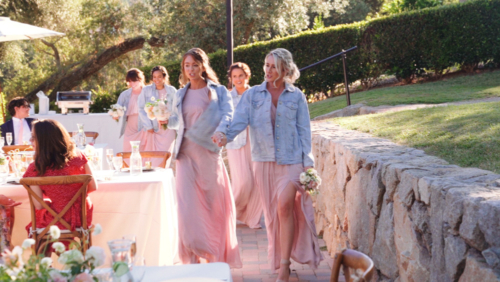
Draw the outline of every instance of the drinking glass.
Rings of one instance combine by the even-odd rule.
[[[119,262],[123,262],[127,264],[130,270],[133,264],[133,259],[131,255],[131,248],[132,242],[131,240],[121,239],[115,239],[117,240],[112,240],[107,242],[110,249],[112,262],[114,263]]]
[[[5,144],[5,138],[4,137],[0,137],[0,147],[3,147]]]
[[[136,256],[133,260],[133,266],[131,270],[130,269],[130,273],[132,277],[134,282],[139,282],[143,280],[145,274],[146,266],[145,260],[144,257],[138,256]]]
[[[7,180],[7,178],[9,174],[9,161],[5,158],[1,164],[0,165],[0,184],[5,184]]]
[[[106,149],[106,159],[108,164],[108,168],[111,169],[113,169],[113,149]]]
[[[6,140],[8,145],[10,146],[13,140],[12,135],[12,133],[11,132],[7,132],[6,135]]]
[[[33,155],[29,154],[28,153],[25,157],[25,161],[27,166],[29,166],[34,160]]]
[[[121,169],[123,165],[123,158],[121,156],[117,156],[112,158],[113,165],[115,169],[115,170],[120,171],[121,171]]]
[[[96,151],[95,153],[94,151],[94,155],[92,159],[93,167],[94,169],[98,171],[101,170],[100,163],[101,161],[99,152]]]
[[[121,238],[123,239],[132,241],[131,247],[130,252],[131,250],[131,256],[134,258],[136,256],[137,250],[136,240],[136,236],[134,235],[128,234],[130,235],[125,235]]]

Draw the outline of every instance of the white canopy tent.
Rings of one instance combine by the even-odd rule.
[[[65,34],[27,24],[22,23],[10,20],[10,18],[6,17],[0,17],[0,42],[19,40],[27,40],[40,38],[52,36],[64,36]]]

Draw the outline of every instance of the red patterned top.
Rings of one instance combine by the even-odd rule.
[[[76,184],[60,185],[41,185],[40,187],[45,197],[50,199],[53,202],[48,205],[58,213],[62,211],[66,205],[78,191],[81,187],[82,183],[74,183]],[[80,175],[85,174],[85,164],[87,163],[87,159],[84,154],[77,150],[76,156],[69,160],[65,167],[61,169],[47,169],[43,176],[57,176]],[[80,214],[81,208],[81,197],[79,197],[63,218],[70,224],[72,229],[81,226]],[[53,220],[53,216],[45,209],[36,210],[36,216],[37,228],[45,228]],[[93,207],[89,197],[87,196],[87,223],[89,227],[93,219],[92,218]],[[34,163],[31,163],[27,169],[23,177],[38,177]],[[57,224],[60,229],[66,229],[62,224],[58,223]],[[28,232],[31,226],[31,221],[26,228]]]

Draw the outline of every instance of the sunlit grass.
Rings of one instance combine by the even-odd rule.
[[[440,157],[450,163],[465,167],[476,167],[500,173],[500,102],[429,108],[390,113],[358,116],[332,119],[331,121],[345,128],[369,133],[376,136],[389,139],[397,143],[424,150],[428,154]]]
[[[500,96],[500,71],[494,71],[480,74],[464,76],[433,82],[400,86],[380,88],[351,94],[351,104],[364,103],[369,106],[408,104],[428,103],[433,104],[451,102]],[[317,102],[309,105],[311,118],[328,113],[335,110],[343,108],[347,105],[345,96],[340,96]]]

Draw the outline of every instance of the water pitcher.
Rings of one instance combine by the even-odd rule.
[[[141,175],[142,173],[142,158],[139,151],[140,141],[130,141],[132,150],[132,153],[130,157],[130,174],[133,175]]]
[[[78,133],[74,138],[76,144],[78,148],[83,148],[85,147],[87,143],[86,140],[86,136],[84,130],[84,124],[78,123],[80,124],[77,124],[78,129]]]

